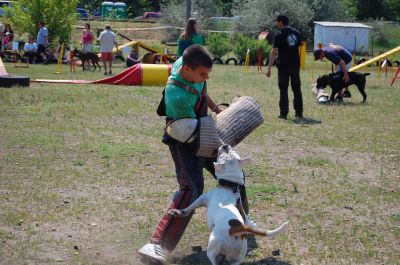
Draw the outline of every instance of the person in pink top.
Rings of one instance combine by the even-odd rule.
[[[82,45],[82,49],[81,52],[84,53],[91,52],[92,48],[92,43],[95,39],[95,35],[94,34],[91,30],[89,22],[85,24],[85,28],[83,31],[81,41]],[[87,67],[89,67],[89,61],[86,61]]]

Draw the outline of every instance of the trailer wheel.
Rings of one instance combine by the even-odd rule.
[[[233,65],[237,65],[238,63],[238,62],[236,58],[228,58],[225,62],[226,65],[229,65],[231,61],[235,64]]]
[[[223,64],[223,61],[219,58],[214,58],[213,60],[213,64]]]
[[[357,61],[357,65],[364,63],[366,60],[367,59],[363,58]]]

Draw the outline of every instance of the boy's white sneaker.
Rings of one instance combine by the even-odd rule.
[[[157,262],[160,264],[165,264],[166,262],[166,260],[164,256],[165,251],[162,247],[161,245],[151,243],[147,243],[149,244],[144,245],[138,252],[146,259],[150,261]]]

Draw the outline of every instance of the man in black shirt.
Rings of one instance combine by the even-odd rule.
[[[303,103],[302,99],[300,75],[299,76],[300,68],[300,64],[299,47],[301,43],[301,34],[295,29],[289,26],[289,18],[285,15],[279,15],[275,22],[277,27],[281,30],[275,37],[272,51],[270,57],[266,75],[269,79],[271,72],[271,68],[276,58],[277,61],[278,75],[278,84],[280,91],[280,102],[279,100],[280,113],[279,118],[286,119],[289,112],[289,104],[288,95],[289,77],[291,82],[291,86],[294,96],[293,103],[296,115],[296,118],[303,119]]]

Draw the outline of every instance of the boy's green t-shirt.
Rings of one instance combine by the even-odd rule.
[[[165,96],[166,112],[167,118],[175,119],[184,118],[195,118],[196,116],[194,109],[199,98],[202,92],[204,86],[204,82],[198,83],[192,83],[187,81],[179,74],[179,70],[182,65],[182,56],[174,63],[171,72],[169,79],[177,80],[194,88],[199,92],[197,95],[186,91],[186,90],[178,86],[172,84],[168,84],[165,89]]]

